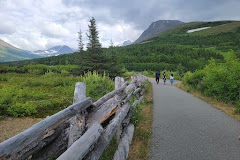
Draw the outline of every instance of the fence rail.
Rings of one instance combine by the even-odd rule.
[[[86,85],[81,82],[77,82],[75,88],[73,105],[45,119],[19,134],[5,141],[0,144],[0,160],[11,159],[9,160],[22,159],[49,159],[55,157],[59,160],[84,159],[95,160],[99,159],[106,148],[109,144],[115,134],[117,134],[119,143],[118,149],[115,151],[114,160],[125,159],[127,158],[129,148],[132,138],[134,130],[134,125],[130,123],[130,118],[133,113],[131,107],[136,107],[142,100],[145,93],[146,87],[145,85],[146,77],[138,73],[137,77],[131,77],[131,82],[125,82],[123,78],[119,77],[115,77],[115,90],[103,96],[94,103],[91,97],[86,97]],[[115,117],[103,128],[102,123],[112,116],[115,113]],[[128,101],[134,96],[138,98],[132,105]]]

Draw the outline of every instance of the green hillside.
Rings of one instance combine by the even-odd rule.
[[[140,43],[122,47],[114,47],[111,49],[104,49],[105,55],[111,55],[113,52],[117,54],[122,65],[128,70],[142,71],[146,70],[150,70],[154,71],[159,70],[182,71],[180,72],[193,71],[197,69],[202,69],[208,62],[212,58],[219,62],[224,61],[224,56],[231,48],[239,58],[240,56],[240,22],[236,21],[217,21],[215,22],[196,22],[186,23],[173,28]],[[79,57],[77,52],[62,56],[51,57],[31,60],[21,62],[7,63],[12,65],[35,64],[58,65],[74,64],[78,64]],[[201,28],[204,27],[211,27],[211,28],[191,33],[187,33],[188,30]]]
[[[32,54],[30,52],[19,49],[1,40],[0,41],[0,62],[3,62],[16,61],[30,59],[36,58],[40,58],[40,56]]]
[[[170,44],[185,45],[196,47],[207,48],[212,47],[219,51],[227,52],[229,49],[233,49],[236,53],[240,51],[240,22],[238,21],[218,21],[216,22],[194,22],[188,23],[178,26],[163,33],[159,35],[153,37],[145,41],[149,41],[152,43]],[[211,28],[191,33],[187,33],[188,30],[199,28],[203,28],[201,27],[211,27]]]
[[[178,70],[178,67],[183,67],[185,71],[192,71],[203,68],[207,64],[211,57],[221,62],[228,51],[232,49],[239,58],[240,56],[240,22],[236,21],[219,21],[215,22],[196,22],[186,23],[164,32],[151,38],[146,40],[141,43],[129,46],[124,47],[116,48],[120,55],[122,61],[128,70],[136,70],[140,71],[145,70]],[[211,28],[203,30],[190,33],[187,33],[187,31],[193,29],[201,28],[204,27],[211,27]]]

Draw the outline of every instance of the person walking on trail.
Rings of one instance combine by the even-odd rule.
[[[171,85],[173,86],[174,79],[173,74],[171,74],[170,79]]]
[[[164,71],[163,75],[163,79],[164,83],[165,86],[166,78],[166,73]]]
[[[158,70],[155,75],[156,76],[156,80],[157,84],[159,83],[160,73]]]

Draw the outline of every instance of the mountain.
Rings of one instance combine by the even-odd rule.
[[[122,47],[114,47],[112,48],[119,58],[120,63],[129,71],[142,71],[146,70],[155,71],[160,70],[177,71],[175,70],[184,71],[195,71],[196,69],[200,69],[204,67],[212,57],[217,61],[224,61],[224,56],[231,48],[239,59],[240,57],[240,21],[216,21],[214,22],[192,22],[179,25],[160,33],[144,41],[146,43],[139,43]],[[75,53],[30,60],[29,61],[13,62],[7,64],[9,65],[38,64],[53,65],[78,64],[79,53],[75,52]],[[112,49],[104,48],[104,52],[108,54],[112,53]]]
[[[132,45],[130,44],[134,43],[129,40],[125,41],[124,41],[122,45],[123,46]]]
[[[65,45],[58,45],[60,46],[56,46],[51,48],[47,50],[38,50],[33,52],[34,54],[39,55],[45,57],[53,56],[57,56],[63,54],[73,53],[75,51],[69,47]]]
[[[144,31],[141,35],[134,43],[138,43],[143,41],[151,37],[167,30],[184,23],[185,22],[183,22],[176,20],[160,20],[155,22],[154,22],[149,26],[147,30]]]
[[[22,50],[11,45],[4,41],[0,39],[0,62],[16,61],[23,60],[31,59],[36,58],[41,58],[41,56],[33,54],[29,51]]]

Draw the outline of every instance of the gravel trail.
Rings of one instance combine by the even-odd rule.
[[[195,97],[188,93],[181,90],[174,86],[171,86],[169,80],[165,86],[161,79],[159,84],[156,84],[155,79],[149,79],[153,86],[153,113],[152,136],[149,156],[148,160],[240,160],[240,141],[238,141],[238,137],[240,134],[240,122],[236,120],[219,110],[214,108],[205,102]],[[175,84],[180,82],[176,81]]]

